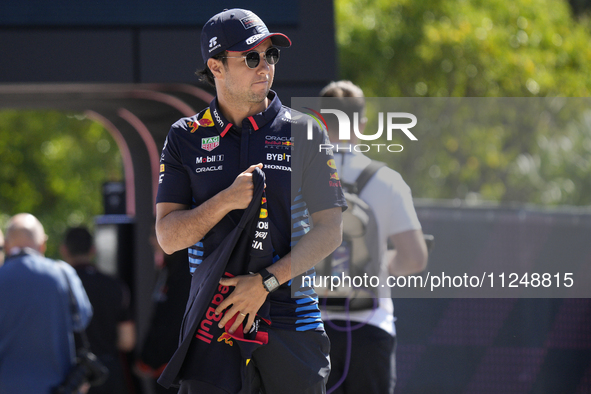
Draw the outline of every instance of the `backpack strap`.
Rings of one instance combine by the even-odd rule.
[[[357,178],[355,182],[356,188],[356,194],[360,194],[363,189],[369,181],[379,169],[385,166],[386,164],[380,161],[372,160],[369,165],[367,165]]]
[[[56,263],[65,278],[68,287],[70,304],[70,310],[72,315],[72,319],[74,323],[72,327],[81,326],[81,320],[79,308],[75,297],[72,288],[67,272],[59,265],[68,263],[61,261],[57,261]],[[74,328],[73,331],[73,335],[75,339],[75,344],[78,349],[83,349],[90,352],[90,343],[86,333],[86,329],[82,328],[78,333]]]

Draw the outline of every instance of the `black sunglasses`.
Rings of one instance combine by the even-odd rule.
[[[263,54],[267,63],[270,65],[274,65],[278,63],[280,55],[279,49],[275,47],[269,47],[265,52],[259,52],[255,50],[249,52],[244,55],[240,56],[223,56],[223,58],[245,58],[245,62],[247,66],[251,69],[257,68],[260,62],[260,55]]]

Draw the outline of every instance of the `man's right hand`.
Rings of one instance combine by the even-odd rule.
[[[256,167],[263,168],[261,163],[251,166],[245,171],[237,176],[232,185],[198,206],[192,209],[185,204],[163,202],[156,204],[156,232],[159,243],[165,253],[170,254],[174,252],[193,245],[204,237],[226,214],[235,209],[246,209],[253,197],[254,187],[252,179],[252,173]]]
[[[226,200],[228,205],[232,207],[232,209],[246,209],[253,198],[254,186],[252,178],[252,174],[256,167],[262,169],[263,165],[260,163],[255,165],[251,165],[247,170],[238,175],[234,182],[228,188],[224,190],[224,197]]]

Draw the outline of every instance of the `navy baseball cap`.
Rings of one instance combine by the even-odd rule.
[[[261,19],[255,14],[248,10],[235,8],[235,9],[226,10],[213,16],[203,27],[201,35],[201,51],[204,62],[207,63],[208,59],[224,51],[237,52],[244,52],[254,48],[268,38],[271,38],[273,45],[281,47],[287,47],[291,46],[291,41],[287,36],[281,33],[270,33],[267,27]]]

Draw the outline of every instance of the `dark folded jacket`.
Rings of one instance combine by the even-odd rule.
[[[238,225],[227,235],[219,246],[198,266],[193,275],[190,292],[180,333],[179,346],[157,382],[166,387],[178,384],[180,379],[191,379],[202,380],[230,392],[239,392],[243,385],[251,353],[258,347],[267,343],[266,327],[270,324],[269,314],[270,306],[268,298],[260,309],[252,330],[247,334],[242,335],[242,324],[233,335],[227,332],[234,320],[230,321],[223,330],[216,325],[223,316],[214,314],[215,308],[230,295],[233,288],[224,287],[219,284],[220,278],[247,274],[267,267],[273,263],[273,256],[264,189],[265,179],[264,173],[257,167],[253,173],[254,192],[252,200],[243,215]]]

